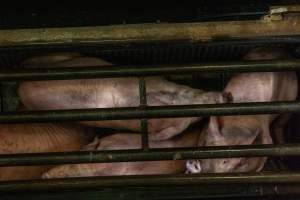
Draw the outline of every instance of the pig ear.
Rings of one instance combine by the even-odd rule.
[[[227,130],[228,134],[225,137],[232,141],[233,145],[248,145],[253,144],[261,132],[259,128],[252,128],[252,129],[245,127],[235,127],[230,130]]]
[[[241,138],[246,141],[244,142],[247,144],[253,144],[257,138],[260,134],[260,132],[261,132],[259,128],[257,128],[253,130],[249,130],[249,134],[248,134]]]
[[[213,116],[211,117],[210,118],[209,124],[208,126],[208,130],[207,130],[209,134],[220,134],[220,125],[218,119],[218,117]]]
[[[224,137],[220,134],[220,126],[218,118],[219,117],[211,116],[208,125],[208,127],[202,130],[201,133],[201,134],[198,139],[198,146],[205,146],[216,145],[214,144],[218,141],[224,141]]]
[[[260,122],[259,124],[257,120],[255,120],[251,117],[232,117],[229,116],[224,118],[224,126],[220,127],[220,135],[223,137],[228,145],[248,145],[253,144],[260,134],[262,134],[262,128]],[[221,126],[222,120],[222,119],[217,123]]]

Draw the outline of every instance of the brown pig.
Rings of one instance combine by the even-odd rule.
[[[46,123],[44,124],[0,124],[0,154],[32,153],[51,152],[59,152],[80,150],[82,146],[88,144],[92,139],[93,133],[86,129],[77,125],[66,125]],[[24,166],[0,167],[0,181],[9,180],[14,180],[31,179],[40,178],[41,174],[51,167],[45,165],[41,166]]]
[[[199,138],[199,146],[215,146],[238,145],[265,144],[272,144],[272,139],[270,135],[270,124],[279,115],[273,114],[267,114],[263,115],[226,116],[216,117],[211,117],[208,127]],[[295,72],[267,72],[265,73],[245,73],[233,76],[225,88],[225,92],[230,92],[233,98],[233,102],[239,103],[242,102],[261,102],[284,101],[291,101],[296,99],[297,93],[297,77]],[[220,172],[242,172],[259,171],[263,168],[266,158],[263,157],[259,158],[235,158],[213,159],[193,160],[187,161],[187,171],[191,173]],[[248,53],[245,59],[250,60],[262,60],[286,58],[288,55],[281,49],[274,48],[270,49],[266,48],[259,48],[253,50]]]
[[[135,107],[139,105],[139,87],[137,78],[107,78],[103,79],[69,80],[49,81],[40,81],[24,82],[20,84],[19,93],[22,102],[27,109],[36,110],[76,109],[93,108]],[[147,101],[149,106],[173,105],[202,104],[222,103],[226,101],[226,96],[218,92],[207,92],[170,82],[161,77],[146,77]],[[30,59],[22,63],[26,67],[56,67],[101,66],[106,66],[111,64],[98,58],[85,57],[75,53],[57,53]],[[148,120],[149,125],[150,139],[155,140],[164,140],[180,133],[184,130],[191,124],[201,119],[200,117],[175,118],[155,119]],[[136,131],[140,131],[140,122],[137,120],[109,120],[107,121],[97,121],[81,122],[84,124],[99,127],[119,129],[124,129]]]
[[[130,162],[110,163],[74,164],[57,166],[51,169],[47,172],[43,174],[43,178],[54,178],[73,177],[96,176],[130,175],[172,174],[177,173],[183,173],[185,170],[185,161],[181,160],[171,160],[167,161],[148,161]],[[134,149],[141,149],[141,134],[130,134],[118,133],[120,134],[115,134],[99,139],[96,138],[94,142],[83,148],[83,150],[111,150]],[[197,128],[192,130],[188,129],[183,133],[171,139],[162,141],[150,141],[149,146],[152,148],[168,148],[191,147],[197,147],[198,137],[201,131]]]

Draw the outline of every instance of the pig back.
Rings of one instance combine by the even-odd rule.
[[[280,101],[291,101],[296,99],[297,93],[297,77],[295,72],[263,72],[259,73],[245,73],[238,75],[234,76],[226,86],[225,91],[231,93],[233,97],[233,102],[239,103],[242,102],[257,102]]]
[[[78,80],[39,81],[21,82],[19,89],[19,95],[23,104],[27,109],[36,110],[78,109],[95,108],[135,107],[140,103],[138,79],[133,77],[129,78],[114,78]],[[207,92],[170,82],[161,77],[146,77],[147,98],[147,103],[152,106],[169,105],[206,104],[224,102],[225,98],[220,92]],[[26,61],[24,66],[37,67],[55,67],[98,66],[109,65],[108,63],[98,58],[85,57],[75,54],[66,54],[51,55]],[[201,119],[201,116],[190,118],[179,118],[149,119],[149,125],[150,139],[155,140],[164,140],[179,134],[191,124]],[[140,124],[139,120],[108,120],[106,121],[85,121],[80,123],[90,126],[99,127],[138,131],[140,130]]]
[[[30,153],[53,152],[59,152],[79,150],[82,146],[87,144],[92,138],[93,134],[84,128],[77,126],[54,124],[47,123],[49,124],[4,124],[0,125],[0,154]],[[44,171],[48,169],[51,166],[27,166],[25,167],[21,166],[19,167],[0,167],[0,180],[13,180],[30,179],[39,178]]]

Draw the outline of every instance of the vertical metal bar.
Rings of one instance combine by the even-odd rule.
[[[147,118],[142,118],[140,122],[141,122],[141,130],[142,144],[142,148],[143,150],[147,150],[149,149],[148,138],[148,122]],[[139,80],[139,87],[140,103],[140,107],[144,107],[143,108],[147,106],[146,86],[145,78],[144,77],[140,77]]]
[[[3,110],[3,84],[4,83],[0,82],[0,112],[4,111]]]

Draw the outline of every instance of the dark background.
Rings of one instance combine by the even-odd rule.
[[[282,5],[300,3],[296,0],[217,0],[180,1],[179,2],[173,1],[118,1],[114,0],[108,1],[33,1],[22,1],[10,0],[2,3],[0,7],[0,28],[4,29],[15,28],[52,27],[75,26],[87,26],[132,23],[151,23],[159,21],[162,22],[188,22],[199,21],[222,20],[232,20],[255,19],[268,12],[270,5]]]

